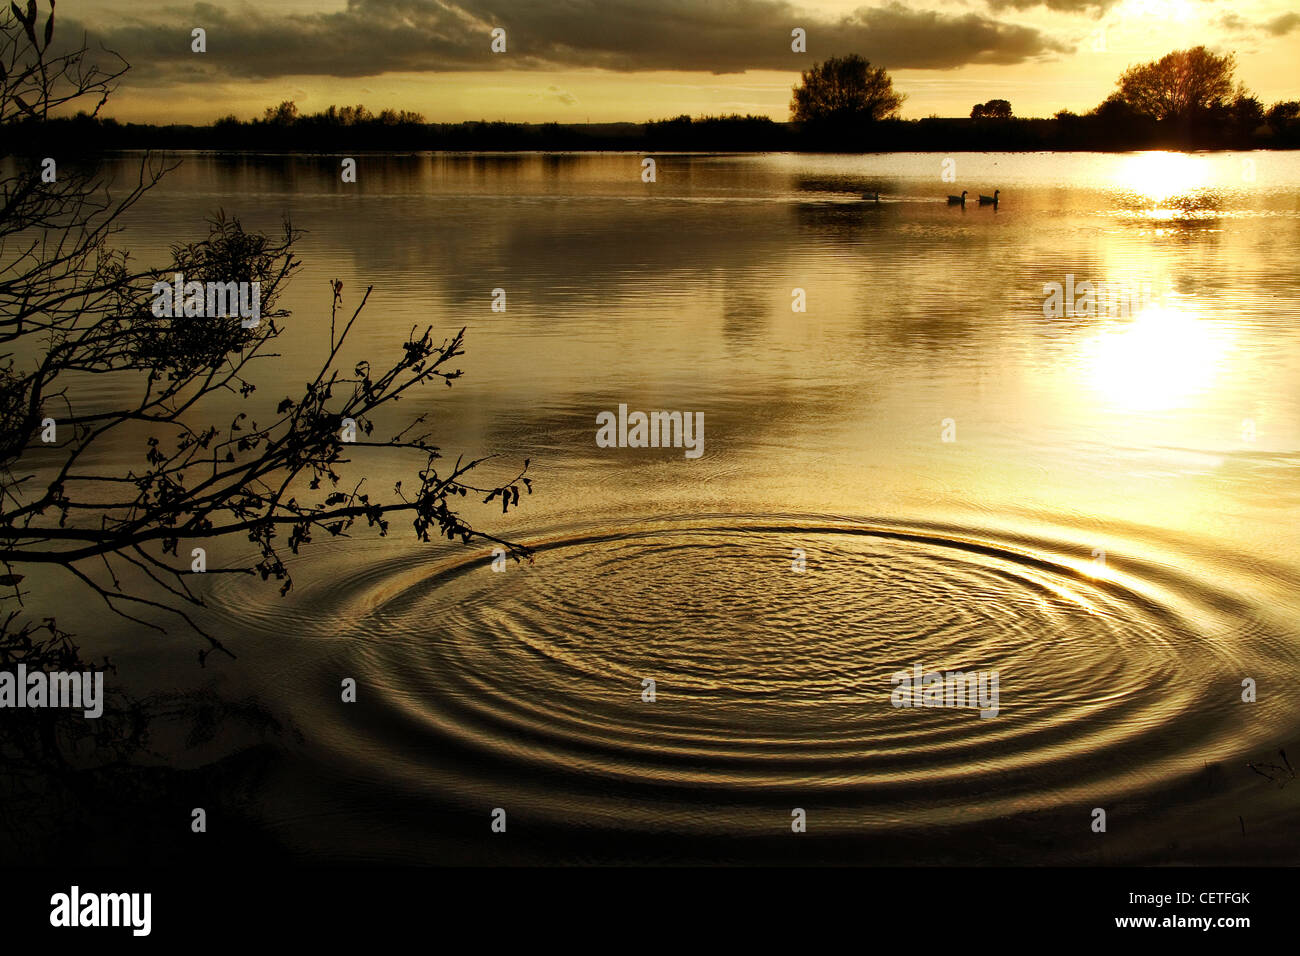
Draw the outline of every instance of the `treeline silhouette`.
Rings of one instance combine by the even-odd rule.
[[[146,149],[336,153],[340,151],[392,150],[505,151],[558,150],[809,151],[902,151],[1218,149],[1300,148],[1300,103],[1279,103],[1262,116],[1218,109],[1192,120],[1158,120],[1137,113],[1114,97],[1090,113],[1078,115],[1064,111],[1049,119],[1016,117],[889,119],[831,130],[776,122],[765,116],[739,115],[673,118],[642,123],[571,124],[486,122],[426,123],[419,114],[387,110],[375,114],[361,107],[343,107],[301,117],[286,104],[268,110],[263,118],[244,122],[230,116],[207,126],[134,124],[86,115],[9,123],[2,133],[19,152],[34,155],[120,149]]]

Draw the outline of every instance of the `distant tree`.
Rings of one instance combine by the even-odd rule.
[[[267,108],[264,113],[263,122],[267,124],[283,126],[291,125],[298,119],[299,113],[295,101],[281,101],[278,106]]]
[[[1222,106],[1234,91],[1233,79],[1236,65],[1234,55],[1216,55],[1202,45],[1190,49],[1171,52],[1158,60],[1130,67],[1119,77],[1117,96],[1137,113],[1160,120],[1190,120],[1216,107]]]
[[[378,122],[388,126],[418,124],[425,122],[422,114],[405,110],[395,110],[387,107],[381,111],[378,117]]]
[[[780,143],[784,134],[769,116],[745,114],[707,115],[695,117],[683,114],[672,118],[647,122],[645,129],[646,142],[657,148],[670,149],[674,148],[691,149],[769,148]]]
[[[794,88],[791,109],[792,118],[795,122],[815,126],[849,128],[897,116],[906,96],[894,91],[891,78],[882,67],[874,67],[864,58],[855,53],[844,57],[833,57],[802,72],[800,85]]]
[[[989,119],[1010,119],[1012,115],[1011,103],[1004,99],[992,99],[985,103],[975,105],[971,111],[971,118],[978,119],[984,118]]]
[[[1234,122],[1238,128],[1245,132],[1249,132],[1265,123],[1265,111],[1262,103],[1241,86],[1230,106],[1230,111]]]
[[[338,112],[338,120],[341,125],[348,126],[361,124],[373,121],[374,117],[372,112],[363,105],[359,104],[355,106],[344,106]]]
[[[1135,109],[1133,105],[1123,98],[1119,92],[1114,92],[1086,115],[1110,121],[1131,121],[1137,119],[1149,119]]]
[[[1265,120],[1274,130],[1282,127],[1300,116],[1300,101],[1280,101],[1269,107],[1265,114]]]

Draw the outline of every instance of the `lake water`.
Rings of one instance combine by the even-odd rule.
[[[119,660],[122,684],[145,691],[213,678],[230,695],[255,694],[302,733],[277,742],[281,758],[252,812],[286,844],[314,858],[410,861],[1133,862],[1294,862],[1295,790],[1250,769],[1300,740],[1300,347],[1300,157],[1285,153],[995,154],[920,155],[657,155],[656,182],[642,182],[640,154],[360,156],[356,184],[340,183],[336,158],[189,155],[133,213],[120,243],[148,262],[201,230],[218,206],[265,230],[286,214],[304,231],[279,363],[266,365],[256,403],[299,391],[328,349],[329,279],[342,279],[347,304],[375,286],[343,367],[364,356],[378,366],[414,325],[467,334],[463,379],[397,407],[429,415],[445,452],[500,455],[485,473],[503,479],[526,457],[537,489],[516,514],[466,506],[476,527],[538,547],[536,563],[493,572],[489,547],[420,546],[396,521],[390,538],[316,544],[294,564],[294,591],[230,576],[209,582],[212,624],[240,657],[197,670],[192,637],[155,638],[99,619],[92,637]],[[627,409],[703,413],[703,450],[598,447],[597,414]],[[998,710],[893,707],[893,673],[924,670],[999,672]],[[1045,283],[1138,291],[1138,309],[1045,317]],[[384,458],[351,472],[382,493],[420,465]],[[358,680],[358,703],[339,702],[344,677]],[[507,834],[489,832],[491,810],[507,810]],[[791,834],[792,809],[806,810],[808,833]],[[1108,832],[1093,833],[1094,807],[1107,810]]]

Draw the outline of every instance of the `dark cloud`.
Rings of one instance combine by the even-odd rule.
[[[1286,34],[1300,26],[1300,13],[1291,12],[1277,16],[1277,17],[1264,23],[1265,30],[1272,35],[1281,36]]]
[[[599,68],[614,71],[676,70],[732,73],[755,69],[799,69],[829,55],[857,52],[890,69],[949,69],[972,63],[1011,64],[1069,49],[1035,29],[1004,23],[974,12],[957,15],[909,9],[898,3],[860,8],[841,18],[816,19],[779,0],[630,0],[472,0],[461,6],[446,0],[350,0],[345,11],[308,14],[277,13],[272,5],[222,6],[201,2],[188,9],[172,7],[148,20],[86,23],[92,38],[127,57],[140,78],[176,76],[176,70],[201,68],[216,78],[269,78],[296,74],[360,77],[396,71],[429,73],[504,68],[516,69]],[[190,30],[198,26],[207,30],[207,54],[190,54]],[[490,30],[498,26],[507,29],[507,53],[495,54],[490,51]],[[808,55],[790,52],[792,28],[807,30]]]
[[[1280,15],[1270,20],[1259,22],[1248,21],[1234,13],[1228,13],[1217,19],[1216,24],[1228,31],[1241,34],[1266,33],[1275,36],[1282,36],[1286,34],[1300,26],[1300,14],[1292,12]]]
[[[1009,9],[1023,10],[1039,6],[1058,12],[1082,14],[1098,16],[1122,1],[1120,0],[987,0],[988,8],[999,11]]]

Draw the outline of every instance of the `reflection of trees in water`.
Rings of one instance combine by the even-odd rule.
[[[224,701],[212,684],[186,693],[161,693],[135,699],[106,686],[102,716],[90,720],[78,709],[40,708],[6,709],[0,722],[0,859],[31,864],[159,862],[233,857],[255,846],[261,855],[278,851],[253,822],[251,812],[276,752],[274,737],[301,738],[297,730],[283,726],[256,697]],[[0,668],[11,671],[20,663],[47,672],[85,672],[93,668],[115,672],[110,661],[85,661],[68,635],[49,622],[34,626],[6,627],[0,637]],[[191,831],[191,810],[205,808],[211,832],[196,834]],[[188,759],[199,765],[179,770],[173,764]]]
[[[848,173],[835,176],[798,176],[793,183],[795,191],[816,194],[846,194],[859,195],[866,192],[874,193],[879,192],[887,194],[890,186],[879,176],[866,176]]]
[[[748,351],[759,338],[765,329],[767,315],[772,303],[770,296],[757,280],[745,282],[745,276],[740,279],[728,279],[723,297],[722,331],[729,348],[743,352]]]
[[[876,203],[862,201],[837,203],[823,202],[804,202],[791,205],[797,226],[801,229],[815,232],[817,241],[834,242],[858,242],[864,234],[882,231],[894,223],[888,212]]]

